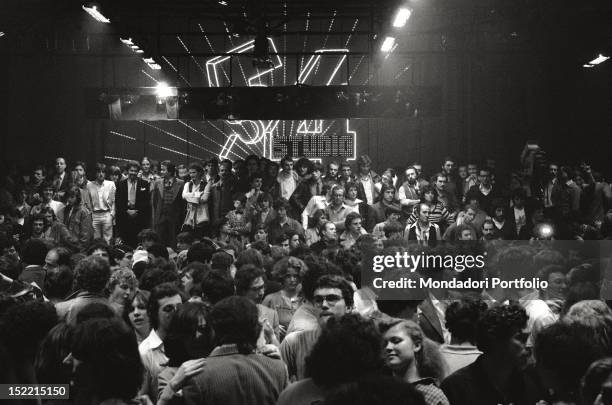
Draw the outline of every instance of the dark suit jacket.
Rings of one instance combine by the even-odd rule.
[[[224,217],[233,207],[233,194],[235,190],[236,182],[236,178],[232,175],[225,178],[214,183],[210,188],[209,209],[211,223],[213,223]]]
[[[133,224],[135,222],[143,228],[147,227],[151,218],[150,191],[150,184],[142,179],[137,179],[137,183],[135,209],[138,210],[138,214],[136,218],[130,220]],[[128,220],[131,218],[127,215],[128,205],[128,181],[127,179],[120,182],[117,187],[115,200],[117,224],[119,228],[126,225]]]
[[[160,222],[161,218],[164,201],[164,179],[158,179],[154,181],[151,192],[152,225],[153,229]],[[173,203],[170,211],[172,215],[169,219],[174,222],[178,222],[184,215],[185,206],[184,201],[182,198],[182,192],[184,185],[184,181],[176,178],[171,188],[171,191],[173,195]]]
[[[427,337],[439,343],[444,343],[444,339],[441,322],[430,298],[429,297],[420,304],[421,313],[419,319],[419,325]]]
[[[71,174],[67,171],[66,171],[62,180],[59,184],[59,179],[57,174],[54,175],[52,180],[54,185],[58,185],[56,187],[56,192],[64,192],[64,193],[69,189],[71,180]]]

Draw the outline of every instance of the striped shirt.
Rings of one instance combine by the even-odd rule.
[[[236,345],[229,344],[216,347],[206,360],[206,365],[201,373],[188,380],[188,384],[183,387],[183,398],[186,405],[206,404],[211,405],[238,405],[243,404],[274,405],[282,391],[288,385],[287,371],[285,366],[281,360],[271,358],[258,354],[240,354]]]
[[[449,212],[443,203],[437,201],[436,205],[430,206],[429,222],[431,223],[447,225],[453,223],[454,219]],[[412,213],[406,222],[409,224],[414,224],[418,219],[418,213],[417,211],[418,205],[415,205]]]

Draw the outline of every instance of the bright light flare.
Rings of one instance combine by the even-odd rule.
[[[107,18],[98,11],[96,6],[88,7],[87,8],[84,4],[81,8],[85,11],[93,18],[97,21],[103,23],[110,23],[110,19]]]
[[[611,58],[607,56],[603,56],[602,54],[599,54],[599,56],[588,63],[591,65],[597,65],[604,62],[609,59]]]
[[[393,22],[393,27],[398,28],[404,27],[406,24],[412,13],[412,9],[405,7],[401,7],[398,11]]]
[[[383,42],[381,46],[381,51],[384,52],[389,52],[392,50],[395,43],[395,38],[393,37],[387,36]]]
[[[170,97],[176,95],[176,88],[173,88],[169,86],[166,82],[160,82],[155,86],[156,88],[156,95],[161,98],[165,98]]]

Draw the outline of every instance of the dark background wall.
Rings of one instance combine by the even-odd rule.
[[[609,66],[586,69],[581,66],[585,56],[555,48],[544,49],[550,39],[542,40],[534,34],[517,45],[492,46],[489,42],[452,37],[444,44],[444,35],[436,34],[414,35],[409,49],[383,61],[369,60],[361,75],[372,75],[371,84],[440,86],[443,94],[441,116],[420,118],[352,120],[352,126],[358,131],[357,153],[371,155],[377,169],[404,165],[415,160],[421,161],[429,172],[435,171],[444,155],[458,156],[459,161],[496,159],[501,170],[516,166],[521,149],[528,139],[537,139],[553,159],[574,163],[584,156],[603,171],[609,157],[612,122],[612,103]],[[47,39],[45,47],[33,46],[22,37],[22,46],[1,44],[0,79],[0,130],[3,161],[29,166],[34,163],[52,161],[56,155],[64,155],[69,161],[82,160],[92,163],[105,157],[138,159],[145,154],[155,159],[168,158],[183,162],[199,158],[207,158],[218,152],[225,138],[219,131],[207,130],[204,137],[175,122],[159,122],[155,125],[183,139],[174,138],[141,123],[94,120],[85,118],[83,89],[87,87],[126,87],[151,86],[152,82],[143,74],[144,66],[139,57],[124,50],[114,35],[107,39],[115,44],[101,52],[82,44],[88,30],[79,25],[72,39],[69,29],[57,41]],[[109,132],[118,132],[134,139],[122,138]],[[204,128],[202,123],[192,123],[193,127]],[[180,153],[171,152],[158,146],[164,146]],[[407,66],[407,70],[398,77],[398,72]]]

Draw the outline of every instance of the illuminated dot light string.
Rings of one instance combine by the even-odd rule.
[[[180,36],[177,35],[176,37],[185,50],[190,56],[191,58],[198,67],[202,73],[206,73],[202,66],[201,66],[193,55],[191,55],[191,53],[189,49],[180,37]]]
[[[188,128],[194,132],[200,135],[206,139],[219,146],[222,148],[224,147],[222,144],[216,141],[212,138],[199,131],[185,122],[181,120],[178,120],[179,123]],[[232,151],[231,152],[236,156],[241,157],[241,156]]]
[[[139,122],[145,125],[155,129],[163,133],[183,142],[200,149],[213,155],[217,154],[213,152],[208,149],[182,138],[170,132],[155,126],[145,121],[140,120]]]
[[[310,20],[310,12],[308,12],[306,17],[305,32],[305,36],[303,45],[302,54],[300,65],[300,73],[303,69],[304,57],[304,55],[306,48],[308,37],[307,33],[308,35]]]
[[[206,122],[210,125],[226,137],[227,137],[227,134],[210,121],[208,121]],[[251,153],[245,149],[238,143],[235,145],[245,153],[248,154]]]
[[[146,76],[152,80],[156,83],[159,83],[159,81],[153,77],[144,70],[141,70],[142,73]]]
[[[192,86],[190,83],[178,70],[165,56],[162,56],[162,58],[178,75],[189,87],[193,87]]]

